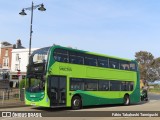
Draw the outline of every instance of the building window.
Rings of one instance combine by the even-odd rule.
[[[3,65],[4,67],[8,67],[9,65],[9,59],[7,58],[3,58]]]
[[[19,61],[19,54],[16,54],[16,61]]]
[[[4,58],[3,61],[3,66],[6,66],[6,62]]]
[[[6,49],[5,51],[5,55],[7,58],[8,54],[8,49]]]
[[[17,71],[19,66],[17,65],[19,64],[15,64],[15,71]]]
[[[6,65],[8,68],[9,64],[9,59],[7,57],[6,61]]]

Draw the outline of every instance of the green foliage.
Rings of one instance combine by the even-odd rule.
[[[142,65],[146,65],[152,63],[154,59],[154,57],[150,52],[144,51],[139,51],[141,52],[136,52],[135,57],[136,57],[136,61],[140,64]]]
[[[137,61],[139,66],[140,74],[141,79],[146,80],[153,81],[159,79],[160,79],[160,57],[158,58],[154,58],[154,57],[150,52],[144,51],[140,51],[135,53],[136,61]]]
[[[139,51],[141,52],[136,52],[135,57],[136,57],[136,61],[137,61],[139,66],[140,74],[141,79],[148,80],[153,79],[149,77],[154,76],[149,74],[152,72],[149,72],[149,71],[151,67],[154,62],[154,57],[150,52],[144,51]]]
[[[160,85],[157,84],[155,85],[154,86],[155,89],[159,89],[160,91]]]
[[[20,88],[19,86],[20,89],[25,88],[27,88],[29,85],[29,83],[24,80],[26,79],[22,79],[20,82]],[[35,82],[35,79],[31,79],[31,86],[33,86]]]
[[[149,91],[150,92],[156,93],[160,93],[160,85],[154,85],[154,88],[150,88]]]
[[[20,81],[19,88],[21,89],[25,87],[25,79],[23,79]]]

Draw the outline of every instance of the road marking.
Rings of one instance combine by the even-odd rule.
[[[160,100],[158,100],[150,100],[150,102],[156,102]]]

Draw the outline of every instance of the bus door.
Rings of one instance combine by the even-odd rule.
[[[66,105],[66,77],[56,76],[50,76],[49,79],[49,90],[50,102],[51,106],[57,106]]]

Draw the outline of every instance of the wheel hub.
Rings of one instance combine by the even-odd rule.
[[[75,107],[76,106],[79,106],[80,102],[78,99],[75,99],[73,103]]]

